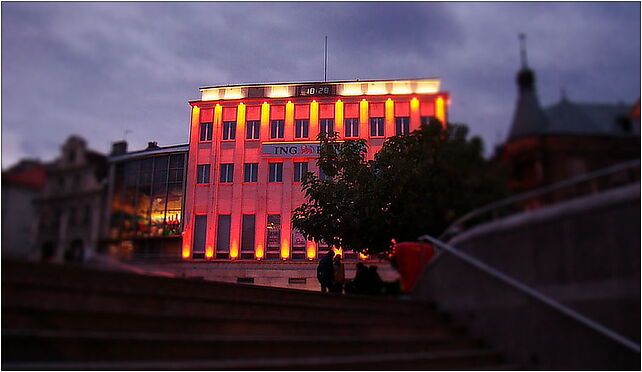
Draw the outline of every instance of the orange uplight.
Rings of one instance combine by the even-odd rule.
[[[438,120],[442,123],[442,127],[446,125],[446,121],[445,104],[443,97],[439,96],[435,101],[435,115]]]
[[[359,258],[362,260],[366,260],[368,257],[368,255],[361,253],[359,253]]]
[[[343,252],[342,248],[338,248],[334,247],[332,249],[336,257],[336,255],[338,255],[343,256]]]
[[[310,260],[314,259],[316,255],[316,251],[314,243],[311,241],[309,241],[307,245],[306,251],[306,255],[309,260]]]
[[[289,242],[287,239],[283,239],[281,243],[281,258],[285,260],[286,259],[289,257]]]
[[[237,241],[233,241],[230,248],[230,256],[233,260],[234,259],[238,258],[239,254],[238,246],[238,242]]]
[[[256,259],[262,259],[264,256],[264,252],[263,245],[259,244],[256,248],[255,255]]]
[[[188,245],[184,245],[183,248],[182,252],[182,256],[185,260],[186,259],[190,257],[190,246]]]
[[[212,246],[208,246],[207,245],[205,254],[206,258],[210,259],[213,258],[214,254],[214,251]]]

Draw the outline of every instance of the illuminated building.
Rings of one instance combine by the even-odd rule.
[[[113,256],[126,260],[153,260],[166,259],[175,260],[180,256],[184,183],[184,173],[187,157],[188,145],[181,145],[160,147],[154,142],[150,142],[148,148],[142,151],[126,152],[127,142],[113,143],[111,154],[108,159],[109,163],[108,195],[106,204],[103,229],[103,240],[101,245]]]
[[[371,160],[388,136],[405,135],[433,117],[446,124],[449,95],[439,90],[439,79],[415,79],[411,80],[314,82],[215,86],[201,88],[201,100],[191,101],[191,117],[186,187],[182,257],[189,261],[213,260],[236,261],[274,260],[303,261],[317,258],[327,247],[317,242],[307,241],[290,225],[291,211],[304,202],[300,181],[306,171],[320,173],[316,163],[318,144],[315,140],[319,132],[338,132],[343,139],[366,139],[369,147],[367,157]]]

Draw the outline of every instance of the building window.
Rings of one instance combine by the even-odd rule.
[[[255,215],[242,215],[242,224],[241,247],[241,259],[254,259],[255,235]]]
[[[197,165],[197,179],[196,183],[199,184],[209,184],[210,180],[210,165],[208,164],[203,164],[201,165]]]
[[[370,118],[370,136],[373,137],[384,137],[384,118],[382,117],[372,117],[374,118]]]
[[[270,138],[274,139],[279,138],[284,138],[284,120],[272,120],[270,124]]]
[[[420,121],[421,119],[421,125],[429,125],[430,121],[434,119],[434,116],[421,116]]]
[[[258,176],[258,163],[245,163],[244,168],[244,182],[248,183],[257,182]]]
[[[281,215],[275,214],[277,215],[267,215],[267,223],[266,227],[267,231],[266,235],[267,241],[266,248],[267,246],[266,254],[266,258],[271,259],[278,259],[280,254],[281,232]]]
[[[304,174],[308,171],[308,162],[294,162],[294,181],[292,182],[301,182]]]
[[[85,225],[89,225],[91,220],[91,207],[88,205],[86,205],[84,209],[84,211],[82,219],[82,224]]]
[[[192,243],[192,259],[204,259],[205,257],[206,236],[207,232],[207,215],[195,215],[194,224],[194,231]]]
[[[396,117],[395,120],[395,125],[396,135],[405,135],[409,133],[409,128],[410,118],[408,117]]]
[[[320,133],[324,133],[330,135],[334,134],[334,119],[321,119],[319,122],[320,129]]]
[[[359,119],[355,118],[345,119],[345,136],[346,138],[351,137],[358,137],[359,135]]]
[[[206,123],[208,122],[204,123],[200,123],[200,141],[211,141],[212,139],[212,130],[213,124],[212,122]]]
[[[231,215],[219,215],[218,218],[217,241],[216,254],[217,259],[225,258],[229,258],[230,238]]]
[[[223,140],[235,140],[236,125],[236,121],[227,121],[223,122]]]
[[[273,183],[282,182],[283,164],[284,163],[269,163],[269,182]]]
[[[220,167],[220,183],[233,183],[234,164],[230,163],[228,164],[221,164]]]
[[[72,206],[70,209],[69,214],[69,225],[73,226],[76,225],[77,219],[76,208]]]
[[[305,120],[301,119],[302,120],[296,120],[295,123],[295,138],[308,138],[309,136],[309,120]]]
[[[320,168],[319,169],[319,179],[322,180],[327,180],[332,179],[327,175],[326,175],[324,171]]]
[[[246,139],[253,140],[258,140],[260,137],[260,121],[248,121],[246,124]]]

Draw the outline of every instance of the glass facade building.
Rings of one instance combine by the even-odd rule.
[[[154,243],[164,238],[175,238],[177,242],[172,244],[175,258],[178,253],[182,228],[182,212],[184,200],[185,176],[185,169],[187,161],[187,145],[156,147],[145,150],[110,157],[110,168],[108,204],[107,233],[110,249],[119,251],[119,256],[129,250],[135,256],[150,256],[167,250],[168,242]]]

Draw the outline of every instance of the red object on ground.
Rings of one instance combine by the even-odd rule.
[[[395,245],[395,254],[396,262],[401,278],[401,288],[403,292],[410,292],[415,286],[420,274],[421,274],[423,269],[430,261],[434,255],[434,249],[431,244],[426,243],[408,242],[404,242]]]

